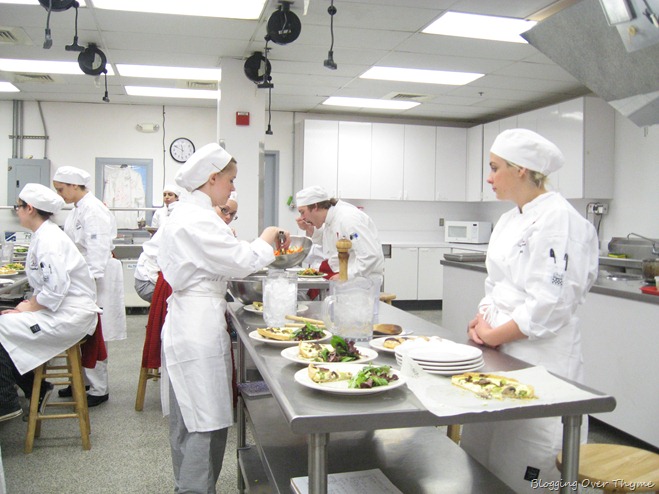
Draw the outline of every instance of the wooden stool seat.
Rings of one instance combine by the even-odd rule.
[[[32,453],[35,437],[40,437],[41,429],[41,422],[44,420],[73,418],[78,419],[83,449],[88,451],[91,447],[90,437],[90,425],[86,394],[83,376],[80,345],[83,341],[77,343],[56,357],[34,369],[34,381],[30,403],[30,409],[28,417],[28,426],[24,450],[25,453]],[[47,403],[44,408],[53,407],[72,407],[74,411],[70,413],[43,413],[39,412],[39,401],[42,381],[53,378],[59,380],[50,382],[56,386],[70,385],[72,390],[72,401]],[[62,363],[62,359],[66,360]]]
[[[152,369],[141,367],[140,372],[137,391],[135,405],[135,411],[142,411],[144,405],[146,389],[146,385],[149,379],[156,381],[161,378],[160,369]]]
[[[578,477],[582,486],[601,489],[607,492],[656,492],[659,488],[659,455],[655,453],[641,449],[627,446],[611,444],[583,444],[580,449]],[[556,460],[556,465],[560,470],[562,462],[562,456],[560,452]]]
[[[396,295],[394,294],[381,292],[380,295],[379,300],[388,304],[391,305],[393,300],[396,299]]]

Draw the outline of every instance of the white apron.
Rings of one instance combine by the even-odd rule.
[[[174,292],[168,300],[168,312],[163,326],[162,341],[165,374],[161,380],[161,399],[164,416],[169,414],[169,397],[168,382],[171,381],[188,432],[207,432],[231,426],[233,422],[233,413],[231,379],[231,342],[226,327],[225,313],[226,309],[226,283],[214,281],[204,281],[187,290]]]
[[[127,339],[126,318],[124,296],[124,286],[122,266],[121,262],[114,258],[109,258],[104,273],[104,277],[96,279],[97,293],[97,303],[103,310],[101,317],[103,335],[105,341],[111,341]]]
[[[0,315],[0,341],[11,357],[19,372],[23,374],[35,368],[69,348],[88,334],[93,334],[96,328],[98,309],[92,302],[83,306],[79,302],[71,300],[64,300],[56,312],[47,309],[30,312],[11,313]],[[35,332],[31,329],[37,324],[39,329]]]

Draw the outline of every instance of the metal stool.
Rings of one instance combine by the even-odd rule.
[[[150,379],[156,381],[161,378],[160,369],[152,369],[141,367],[140,372],[137,391],[135,405],[135,411],[142,411],[144,405],[147,381]]]
[[[385,292],[381,293],[380,294],[379,300],[388,304],[391,305],[393,300],[396,299],[396,294],[384,293]]]
[[[601,489],[607,492],[655,492],[659,487],[659,454],[633,447],[611,444],[583,444],[580,449],[578,477],[582,485]],[[562,461],[562,453],[558,453],[556,461],[557,468],[561,469]]]
[[[40,437],[42,420],[78,418],[83,450],[91,449],[90,434],[90,425],[85,388],[82,370],[81,355],[80,347],[84,340],[75,344],[64,352],[38,367],[34,371],[34,381],[30,403],[27,434],[25,443],[24,452],[28,454],[32,452],[35,437]],[[70,385],[72,389],[72,401],[47,403],[45,407],[72,407],[75,412],[69,413],[43,414],[39,412],[39,400],[42,381],[52,378],[64,378],[68,380],[51,381],[54,386]],[[66,359],[66,363],[60,363],[62,358]]]

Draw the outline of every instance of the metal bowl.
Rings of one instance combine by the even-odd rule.
[[[289,254],[277,256],[273,262],[269,266],[270,268],[281,269],[285,269],[299,265],[307,256],[312,246],[312,240],[305,236],[291,236],[291,243],[289,248],[293,248],[301,246],[303,247],[302,251],[294,254]]]
[[[263,302],[263,281],[266,276],[255,276],[253,275],[243,279],[233,279],[228,282],[228,289],[233,298],[245,305],[251,304],[254,302]]]

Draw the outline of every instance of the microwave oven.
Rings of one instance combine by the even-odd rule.
[[[492,223],[488,222],[470,221],[447,221],[445,223],[445,241],[454,243],[484,244],[489,242],[492,229]]]

